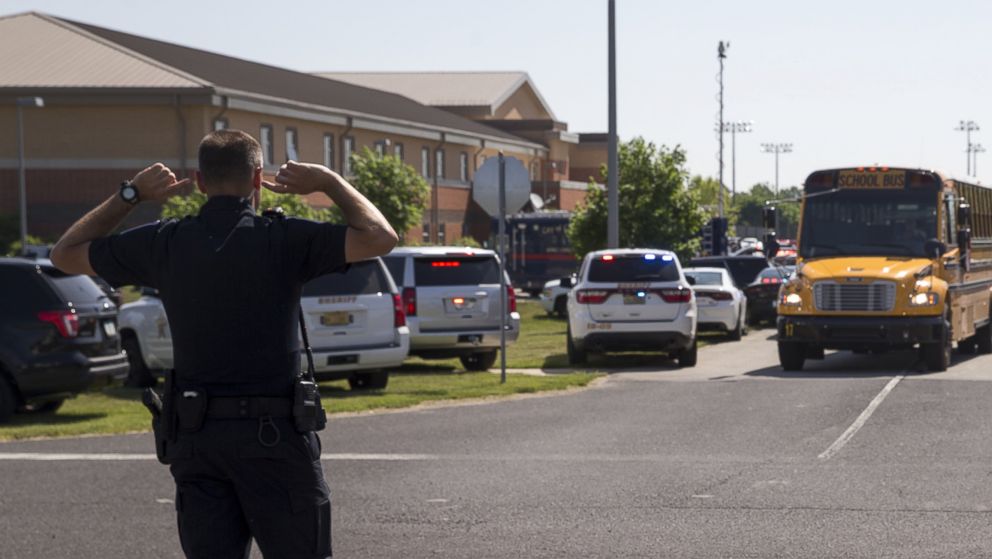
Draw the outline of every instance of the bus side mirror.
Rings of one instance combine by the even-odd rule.
[[[962,200],[958,206],[957,211],[957,222],[959,228],[970,228],[971,206],[966,201]]]
[[[936,259],[943,255],[947,250],[946,245],[942,242],[935,238],[927,240],[924,244],[924,250],[927,256]]]
[[[777,228],[777,208],[772,205],[766,205],[762,210],[762,220],[764,228],[773,230]]]

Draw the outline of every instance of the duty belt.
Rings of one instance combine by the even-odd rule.
[[[267,417],[276,418],[293,417],[293,400],[289,398],[265,397],[211,397],[208,402],[206,416],[210,418],[223,419],[245,419]]]

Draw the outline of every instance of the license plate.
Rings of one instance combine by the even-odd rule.
[[[623,301],[624,305],[641,305],[645,304],[646,296],[640,296],[635,293],[631,294],[623,294]]]
[[[350,324],[352,321],[352,315],[347,312],[329,312],[321,314],[320,321],[321,325],[326,326],[341,326]]]
[[[454,297],[447,300],[452,310],[459,311],[463,311],[475,308],[476,300],[475,298]]]
[[[101,324],[103,324],[103,328],[104,332],[108,338],[116,337],[117,333],[117,329],[115,321],[105,321]]]

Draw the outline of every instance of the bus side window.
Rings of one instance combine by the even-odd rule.
[[[956,229],[955,225],[956,215],[956,211],[955,198],[953,194],[947,194],[944,198],[945,205],[944,208],[944,213],[945,217],[944,221],[946,224],[944,234],[944,242],[949,246],[956,246]]]

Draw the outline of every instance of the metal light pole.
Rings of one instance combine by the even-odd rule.
[[[775,196],[778,197],[779,191],[779,153],[792,153],[792,143],[765,143],[760,145],[763,153],[774,153],[775,157]]]
[[[966,155],[967,175],[973,175],[971,167],[971,132],[980,130],[979,126],[975,121],[969,120],[961,120],[955,130],[958,131],[964,131],[966,134]]]
[[[723,117],[724,109],[724,83],[723,79],[724,71],[724,61],[726,57],[726,51],[729,47],[729,42],[725,44],[722,40],[718,44],[719,78],[719,93],[718,97],[719,107],[719,123],[718,127],[719,135],[719,173],[718,196],[718,217],[724,218],[724,182],[723,178],[724,164],[723,158],[724,148],[724,135],[725,129]]]
[[[608,0],[608,138],[607,185],[608,207],[608,231],[607,248],[619,248],[618,162],[617,120],[616,113],[616,60],[615,37],[615,0]]]
[[[23,252],[27,244],[27,218],[26,185],[25,155],[23,133],[23,107],[31,107],[40,108],[44,106],[44,100],[40,97],[22,97],[16,99],[17,145],[19,168],[19,205],[21,250]]]
[[[970,149],[973,161],[971,167],[972,175],[977,177],[977,154],[986,152],[986,150],[981,144],[975,143],[977,144],[971,144]]]
[[[748,133],[753,132],[753,121],[735,121],[723,124],[723,132],[731,132],[732,144],[732,198],[731,205],[735,204],[736,190],[736,133]]]

